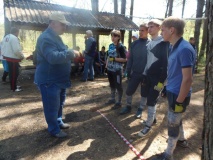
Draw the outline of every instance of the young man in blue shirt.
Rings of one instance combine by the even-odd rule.
[[[170,54],[169,53],[168,66],[167,84],[166,89],[167,89],[168,109],[168,142],[166,150],[162,153],[156,156],[154,160],[173,160],[173,152],[176,146],[179,145],[186,148],[188,144],[184,136],[182,121],[182,115],[185,111],[187,106],[189,105],[191,93],[191,86],[193,78],[193,73],[195,62],[195,58],[196,56],[195,51],[189,42],[185,41],[182,37],[184,30],[185,25],[184,21],[178,18],[168,17],[163,21],[162,26],[162,35],[165,41],[169,41],[171,43],[172,47]]]
[[[64,129],[69,128],[69,124],[64,123],[62,120],[62,113],[66,95],[66,88],[71,86],[70,78],[71,64],[71,59],[79,52],[72,50],[68,49],[64,43],[59,35],[63,34],[66,29],[66,25],[70,24],[65,18],[63,14],[59,13],[52,13],[49,18],[49,25],[47,29],[39,36],[36,46],[37,62],[34,82],[38,87],[41,93],[44,111],[45,118],[48,125],[48,130],[51,135],[58,138],[62,138],[68,135],[59,129]]]

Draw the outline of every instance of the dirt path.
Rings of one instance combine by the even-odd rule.
[[[46,129],[47,125],[44,119],[40,95],[37,89],[33,83],[33,71],[23,71],[20,80],[20,84],[24,90],[18,93],[14,93],[9,90],[9,85],[0,84],[0,122],[1,126],[0,133],[0,160],[54,160],[107,160],[111,159],[116,160],[137,160],[136,156],[119,137],[103,117],[99,113],[90,111],[91,108],[100,107],[101,111],[128,140],[132,142],[133,146],[143,155],[148,158],[157,153],[163,152],[166,146],[167,133],[166,122],[166,113],[167,107],[164,99],[160,99],[157,108],[157,116],[158,124],[153,127],[153,132],[145,139],[135,139],[135,136],[143,127],[140,120],[134,118],[134,114],[139,104],[140,95],[138,90],[133,99],[133,109],[131,114],[122,116],[118,116],[119,110],[115,111],[110,110],[111,106],[105,106],[104,103],[107,99],[109,95],[109,90],[107,78],[102,77],[97,79],[93,82],[89,82],[85,83],[79,82],[79,78],[72,79],[73,87],[68,90],[66,104],[64,109],[65,119],[64,121],[70,124],[71,128],[65,131],[69,134],[69,137],[63,140],[50,137]],[[203,103],[204,73],[196,74],[194,80],[194,88],[190,106],[184,116],[184,122],[185,134],[190,144],[190,148],[184,149],[177,147],[174,154],[176,160],[199,160],[201,153],[201,138],[203,122]],[[146,110],[143,114],[143,118],[147,117]],[[127,84],[124,79],[124,91]],[[125,94],[123,100],[123,106],[125,103]],[[3,73],[0,70],[0,75]]]

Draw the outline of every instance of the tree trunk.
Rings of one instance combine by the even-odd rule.
[[[168,17],[168,13],[169,3],[170,0],[167,0],[166,10],[165,14],[165,18]]]
[[[126,7],[126,0],[121,0],[121,14],[125,15]]]
[[[204,22],[203,25],[203,32],[202,41],[200,49],[198,61],[199,61],[204,57],[205,49],[206,49],[207,35],[208,23],[207,19],[204,19],[203,22]],[[205,13],[205,17],[207,17],[207,14],[208,12],[206,8]]]
[[[134,0],[131,0],[130,14],[130,18],[132,21],[133,17],[133,12]],[[132,31],[129,31],[128,44],[128,48],[129,48],[132,41]]]
[[[185,8],[185,4],[186,0],[183,0],[182,9],[182,16],[181,17],[183,18]]]
[[[213,94],[212,90],[213,86],[213,31],[213,1],[211,0],[207,0],[206,6],[208,17],[208,24],[207,43],[207,47],[206,66],[205,85],[204,107],[204,116],[203,141],[202,156],[202,160],[212,160],[213,158],[213,106],[212,108],[213,100]]]
[[[171,16],[172,16],[173,6],[173,0],[169,0],[169,6],[168,17]]]
[[[194,35],[195,41],[195,45],[197,49],[198,54],[199,52],[199,44],[200,30],[202,22],[202,21],[201,19],[197,19],[195,22],[195,28]],[[203,14],[204,0],[197,0],[197,7],[196,18],[201,18]]]
[[[94,12],[98,12],[99,10],[99,6],[98,8],[99,4],[98,0],[91,0],[92,10]]]
[[[118,14],[118,0],[114,0],[114,13],[117,14]]]

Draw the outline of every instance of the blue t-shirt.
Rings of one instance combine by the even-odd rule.
[[[113,43],[109,45],[108,56],[110,57],[125,58],[126,58],[125,51],[125,50],[122,44],[121,45],[120,43],[118,48],[119,54],[116,50],[116,47]],[[107,68],[108,70],[114,72],[118,71],[122,69],[122,63],[118,62],[112,62],[108,61]]]
[[[173,47],[170,53],[168,61],[168,67],[167,86],[167,91],[171,92],[177,95],[179,94],[181,86],[182,80],[182,68],[189,68],[189,67],[193,68],[193,72],[194,71],[195,59],[196,56],[195,51],[188,41],[186,41],[182,38],[180,38]],[[191,88],[188,95],[189,97],[191,93]]]

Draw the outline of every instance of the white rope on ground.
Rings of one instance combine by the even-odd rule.
[[[98,113],[104,118],[105,118],[105,119],[116,132],[120,137],[129,147],[135,154],[140,160],[145,160],[145,158],[138,152],[136,148],[134,148],[134,146],[121,134],[118,130],[109,120],[104,114],[102,114],[100,110],[97,110]]]

